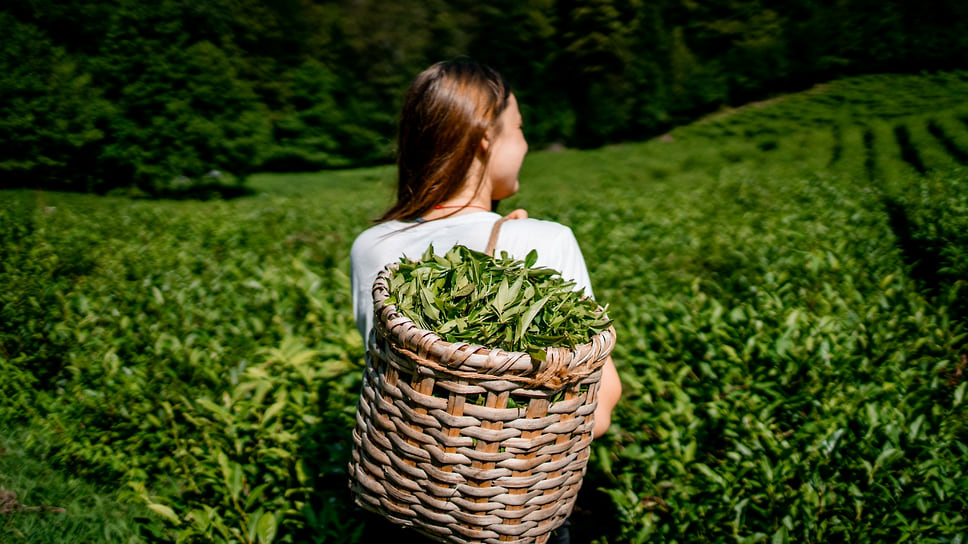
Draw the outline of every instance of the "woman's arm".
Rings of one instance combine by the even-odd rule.
[[[611,414],[621,395],[622,387],[617,371],[611,356],[609,356],[602,370],[602,377],[598,395],[598,404],[594,413],[594,419],[593,438],[597,438],[605,433],[611,424]]]

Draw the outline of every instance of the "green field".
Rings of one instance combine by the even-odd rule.
[[[574,542],[968,542],[968,72],[858,77],[718,114],[650,141],[586,151],[531,152],[521,173],[521,193],[501,206],[571,225],[583,249],[597,298],[609,306],[618,334],[615,358],[625,389],[610,432],[597,441],[573,523]],[[362,517],[349,500],[345,470],[364,353],[350,311],[348,255],[353,238],[389,204],[394,189],[392,168],[293,175],[256,175],[249,182],[255,194],[227,202],[153,201],[34,191],[0,191],[0,490],[17,492],[17,506],[0,512],[2,542],[356,542]]]

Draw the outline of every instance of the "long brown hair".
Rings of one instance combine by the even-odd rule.
[[[455,60],[436,63],[418,75],[407,92],[399,121],[397,163],[398,173],[398,187],[397,202],[377,221],[414,220],[455,195],[463,186],[480,144],[489,128],[500,129],[500,124],[496,122],[507,106],[511,90],[506,80],[496,71],[484,65],[465,60]],[[489,149],[482,158],[485,168],[489,157]]]

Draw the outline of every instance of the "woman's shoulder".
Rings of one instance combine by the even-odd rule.
[[[354,240],[350,250],[350,257],[351,263],[354,268],[363,267],[363,268],[375,266],[374,261],[382,258],[381,252],[380,248],[384,247],[387,236],[397,230],[390,222],[385,223],[381,223],[371,226],[360,233]]]
[[[577,241],[570,227],[553,221],[529,218],[507,221],[502,225],[498,248],[506,249],[515,254],[520,253],[525,254],[532,249],[538,250],[539,255],[564,254],[571,254],[580,252]]]
[[[358,234],[354,241],[353,246],[355,248],[359,246],[366,247],[370,245],[375,241],[379,240],[396,231],[400,230],[403,226],[399,221],[389,221],[388,222],[378,223],[369,227]]]
[[[574,237],[570,227],[554,221],[530,218],[507,221],[503,225],[501,230],[505,229],[509,232],[519,233],[523,235],[547,237],[554,239],[561,237]]]
[[[473,247],[486,245],[487,238],[494,223],[501,216],[494,213],[474,213],[429,222],[419,225],[394,221],[374,225],[361,232],[354,241],[351,251],[351,258],[360,259],[366,256],[381,256],[385,252],[417,251],[413,248],[418,246],[421,252],[431,243],[444,249],[454,243],[460,243]],[[499,247],[521,251],[525,247],[548,251],[566,250],[577,245],[572,231],[568,226],[549,220],[528,218],[503,221],[500,231]]]

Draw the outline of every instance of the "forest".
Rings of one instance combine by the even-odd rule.
[[[862,73],[916,72],[963,67],[968,51],[968,4],[956,1],[790,0],[498,0],[484,3],[467,0],[207,0],[198,2],[127,0],[33,0],[7,4],[0,14],[0,137],[0,182],[3,186],[148,196],[197,196],[214,187],[222,197],[242,193],[252,172],[292,172],[376,165],[392,162],[396,110],[405,85],[425,66],[442,59],[465,56],[493,65],[509,78],[522,105],[527,134],[534,150],[549,146],[591,148],[614,142],[644,140],[721,108],[809,87],[814,83]]]

